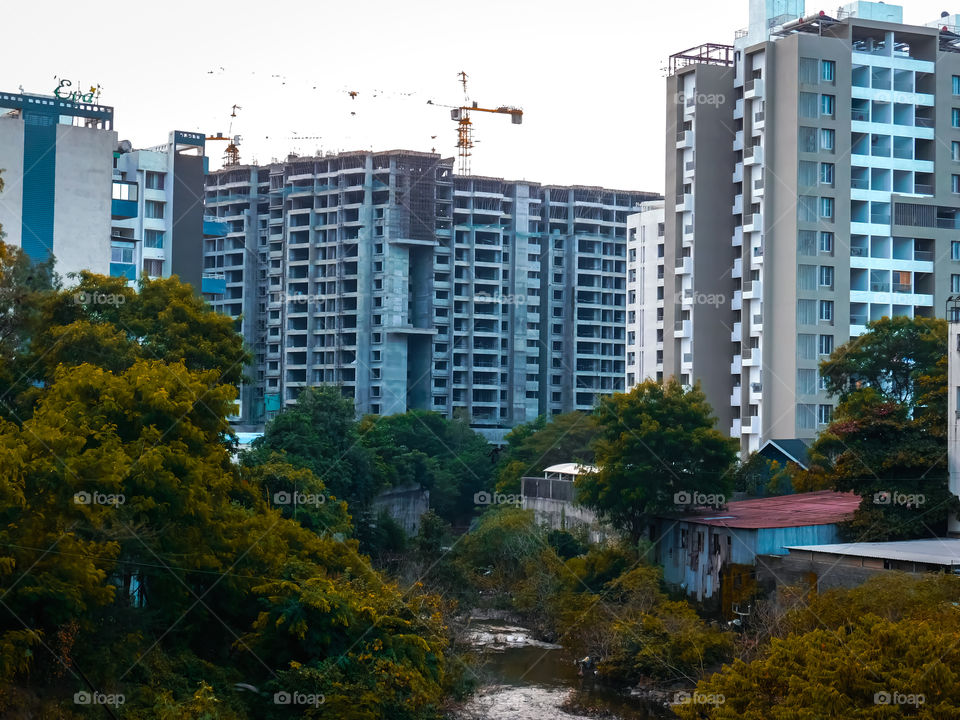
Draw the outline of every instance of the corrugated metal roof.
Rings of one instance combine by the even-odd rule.
[[[713,509],[682,516],[681,521],[707,525],[749,529],[780,528],[833,524],[850,518],[859,505],[862,498],[853,493],[842,493],[826,490],[814,492],[730,502],[722,509]]]
[[[821,545],[787,546],[789,551],[808,551],[838,555],[907,561],[951,566],[960,564],[960,539],[950,538],[935,538],[919,540],[884,542],[869,542]]]

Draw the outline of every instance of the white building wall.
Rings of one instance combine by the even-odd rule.
[[[55,269],[61,276],[84,269],[109,276],[112,184],[112,155],[117,143],[116,132],[58,124],[55,179],[56,189],[54,212],[54,252],[56,259]]]
[[[627,217],[627,348],[626,391],[647,379],[662,378],[663,320],[658,318],[658,287],[663,287],[664,261],[660,246],[663,241],[664,201],[651,201],[642,204],[640,212]]]
[[[18,248],[21,244],[23,188],[22,184],[24,151],[24,121],[10,118],[0,118],[0,167],[3,171],[0,176],[4,183],[4,188],[0,195],[0,226],[3,232],[3,241]]]

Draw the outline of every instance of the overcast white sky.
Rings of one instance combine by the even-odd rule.
[[[519,105],[525,110],[523,125],[512,125],[508,116],[476,113],[473,173],[544,182],[594,184],[617,188],[663,191],[664,64],[671,53],[709,41],[731,43],[734,31],[747,25],[747,0],[457,0],[260,0],[80,3],[56,1],[17,3],[4,20],[3,55],[7,58],[0,90],[52,93],[56,74],[81,85],[102,84],[101,102],[115,107],[115,130],[139,147],[162,143],[171,129],[228,132],[231,105],[241,105],[232,132],[242,135],[241,160],[265,162],[293,151],[405,148],[455,154],[456,126],[446,109],[428,106],[425,101],[459,105],[464,97],[456,75],[463,68],[470,76],[469,95],[482,106]],[[921,25],[938,17],[941,10],[958,11],[946,0],[905,1],[905,21]],[[839,2],[807,0],[807,10],[834,12]],[[211,166],[218,167],[225,143],[210,143]],[[321,136],[320,140],[296,140],[294,136]]]

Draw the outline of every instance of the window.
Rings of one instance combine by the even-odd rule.
[[[800,126],[798,136],[798,151],[813,153],[817,152],[817,128]]]
[[[818,110],[818,96],[816,93],[804,92],[799,92],[799,117],[806,119],[816,119],[819,117]]]
[[[952,94],[956,96],[960,96],[960,76],[954,75],[952,78]]]
[[[816,291],[816,283],[817,273],[815,265],[798,264],[797,289],[801,291]]]
[[[159,172],[147,171],[145,179],[145,185],[147,189],[159,190],[163,190],[165,186],[165,175]]]
[[[831,266],[821,266],[819,274],[819,283],[821,287],[833,288],[834,284],[834,268]]]
[[[816,413],[816,405],[797,404],[797,413],[796,422],[798,430],[811,430],[815,429]]]
[[[134,252],[132,245],[129,247],[119,247],[115,246],[111,248],[111,262],[120,263],[131,263],[135,260],[133,256]]]
[[[817,222],[817,200],[815,196],[802,195],[798,197],[797,207],[798,215],[798,221],[803,222]]]
[[[832,419],[832,412],[833,406],[828,404],[818,404],[817,420],[819,425],[829,425]]]
[[[797,335],[797,355],[799,360],[816,360],[816,336],[812,334],[804,334],[802,333]]]
[[[960,108],[953,108],[951,111],[951,120],[953,128],[960,128]]]
[[[960,260],[960,241],[951,241],[951,260]]]
[[[820,199],[820,216],[824,219],[832,219],[834,216],[834,198],[824,197]]]
[[[143,264],[143,273],[148,276],[153,277],[162,277],[163,273],[163,260],[157,259],[144,259]]]
[[[821,114],[825,116],[834,116],[836,107],[836,97],[833,95],[825,94],[821,96]]]
[[[832,323],[834,316],[834,301],[822,300],[821,299],[819,307],[819,319],[820,321]]]
[[[797,300],[797,323],[811,325],[816,324],[817,305],[815,300],[803,299]]]
[[[956,194],[960,194],[960,175],[955,174],[951,176],[951,188],[952,192]]]
[[[799,81],[805,84],[814,85],[818,84],[818,60],[814,58],[801,57],[799,65]]]
[[[165,203],[157,201],[147,200],[145,203],[145,217],[151,219],[164,219],[164,209]]]
[[[825,231],[820,233],[820,240],[819,251],[823,254],[832,254],[834,245],[834,232]]]
[[[951,274],[951,293],[960,293],[960,275],[956,274]]]
[[[832,83],[835,82],[836,70],[836,62],[831,60],[824,60],[821,64],[821,80],[828,83]]]
[[[162,249],[164,246],[164,232],[156,230],[145,229],[144,232],[144,247],[151,248]]]
[[[807,161],[801,160],[798,164],[798,181],[801,186],[811,187],[817,184],[817,163],[812,161]]]
[[[798,255],[812,256],[816,254],[816,232],[811,230],[800,230],[798,233]]]
[[[818,341],[818,351],[821,356],[829,356],[833,351],[833,345],[834,339],[833,335],[820,335]]]
[[[834,186],[835,167],[833,163],[820,163],[820,183],[825,185]]]
[[[835,148],[835,131],[832,129],[821,129],[820,134],[820,142],[821,150],[830,152],[834,152]]]
[[[813,369],[797,369],[797,387],[796,392],[800,395],[816,395],[817,371]]]
[[[960,142],[954,141],[951,144],[951,159],[955,162],[960,162]]]

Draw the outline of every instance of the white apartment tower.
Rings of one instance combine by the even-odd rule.
[[[674,233],[667,222],[667,248],[684,256],[666,267],[677,287],[686,282],[687,239],[693,261],[692,290],[696,298],[713,291],[730,296],[714,320],[727,330],[726,341],[701,342],[694,303],[690,365],[682,339],[665,352],[665,372],[700,379],[723,424],[749,454],[773,439],[812,439],[831,419],[835,400],[825,393],[817,367],[834,349],[865,330],[866,323],[887,316],[942,316],[946,296],[960,287],[960,35],[953,15],[925,26],[903,24],[902,7],[883,3],[855,2],[831,13],[806,14],[802,1],[752,0],[750,28],[737,32],[733,46],[709,46],[675,55],[668,84],[667,217],[677,217]],[[731,149],[726,159],[703,157],[705,131]],[[713,230],[732,221],[726,250],[718,246]],[[713,365],[729,368],[725,387],[717,387]],[[705,275],[698,260],[706,255],[715,266]],[[730,199],[727,213],[712,208]]]
[[[626,391],[647,379],[661,380],[663,376],[663,354],[664,332],[663,320],[665,299],[664,238],[664,204],[662,200],[642,203],[640,211],[627,217],[627,342]]]

